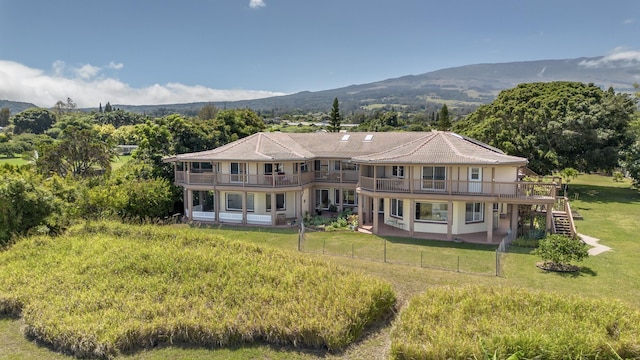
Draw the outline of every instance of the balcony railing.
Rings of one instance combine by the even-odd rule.
[[[314,173],[288,174],[262,174],[258,175],[246,174],[215,173],[211,172],[198,173],[182,171],[175,172],[175,182],[180,184],[221,186],[258,187],[274,187],[281,188],[298,186],[310,183],[314,181]]]
[[[317,182],[340,183],[357,183],[359,176],[359,171],[355,170],[353,171],[349,170],[337,171],[328,171],[314,171],[314,180]]]
[[[424,179],[382,178],[360,177],[360,189],[376,192],[432,194],[467,195],[490,196],[497,196],[503,198],[537,198],[542,199],[555,198],[556,189],[556,185],[551,183],[502,182],[456,181]]]

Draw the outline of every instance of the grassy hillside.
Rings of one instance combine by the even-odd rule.
[[[23,240],[0,255],[0,272],[5,275],[0,280],[0,313],[24,318],[26,335],[79,357],[109,357],[162,344],[180,344],[209,347],[223,347],[249,343],[264,343],[297,347],[339,350],[358,338],[364,327],[391,310],[395,297],[389,285],[360,273],[296,255],[200,233],[185,227],[176,228],[109,224],[86,225],[75,228],[61,238],[35,237]]]

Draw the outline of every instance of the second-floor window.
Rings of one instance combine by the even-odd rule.
[[[284,174],[284,167],[282,163],[265,163],[264,166],[264,174],[273,174],[274,172],[280,174]]]
[[[242,211],[242,194],[238,193],[226,193],[226,209],[230,211]],[[254,193],[247,193],[246,203],[248,212],[254,212]]]
[[[400,178],[404,178],[404,166],[392,166],[392,176]]]
[[[437,166],[424,166],[422,169],[422,189],[437,190],[446,190],[446,168]]]
[[[231,181],[234,182],[242,182],[246,181],[246,164],[244,163],[232,162],[230,165]]]

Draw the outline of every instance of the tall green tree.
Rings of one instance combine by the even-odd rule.
[[[0,127],[6,127],[10,125],[10,121],[11,113],[10,109],[6,107],[3,107],[0,111]]]
[[[440,110],[438,120],[436,126],[437,130],[444,131],[448,131],[451,127],[451,121],[447,105],[443,104]]]
[[[111,168],[111,160],[115,154],[111,143],[101,138],[99,133],[94,129],[81,129],[71,126],[63,131],[58,141],[54,142],[53,144],[41,146],[39,150],[39,157],[36,164],[38,168],[42,173],[47,174],[54,173],[64,177],[68,175],[81,176],[85,176],[94,174],[98,172],[110,172]]]
[[[42,134],[56,122],[56,115],[52,112],[48,110],[39,108],[31,108],[23,111],[15,115],[12,120],[14,127],[14,133],[18,134],[25,133]]]
[[[339,132],[341,128],[342,116],[340,112],[338,98],[336,97],[333,102],[332,107],[330,114],[329,125],[326,129],[330,132]]]
[[[524,83],[512,89],[502,91],[493,103],[479,107],[462,122],[456,122],[455,131],[487,143],[503,150],[507,153],[529,159],[529,168],[544,175],[564,168],[574,168],[581,172],[611,171],[618,166],[621,150],[629,146],[631,142],[628,131],[628,126],[636,107],[634,100],[627,94],[616,94],[613,90],[605,91],[594,85],[575,82]]]

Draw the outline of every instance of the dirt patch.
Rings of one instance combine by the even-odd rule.
[[[580,269],[580,267],[575,265],[567,264],[562,264],[551,262],[547,262],[541,261],[536,263],[536,266],[541,269],[546,271],[561,272],[578,272]]]

